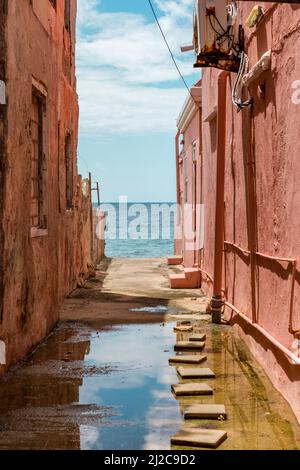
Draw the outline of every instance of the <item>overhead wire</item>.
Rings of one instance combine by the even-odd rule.
[[[209,20],[211,27],[217,35],[217,39],[220,45],[224,43],[228,39],[230,42],[231,47],[240,57],[240,65],[236,80],[232,92],[232,101],[235,106],[240,110],[251,105],[252,104],[252,100],[243,101],[241,97],[238,99],[237,94],[238,87],[241,87],[241,81],[246,69],[248,66],[248,57],[246,53],[240,50],[239,46],[234,41],[233,35],[229,33],[231,28],[225,30],[219,21],[215,14],[212,14],[223,32],[221,33],[217,31],[212,23],[211,19],[211,15],[209,15]],[[162,37],[169,52],[170,56],[179,75],[187,90],[194,102],[196,102],[187,83],[178,65],[159,20],[153,5],[152,0],[147,0]]]
[[[151,0],[147,0],[150,7],[153,15],[158,27],[166,46],[169,52],[170,56],[179,75],[187,90],[194,102],[195,102],[194,98],[191,92],[190,88],[187,83],[178,65],[174,55],[169,44],[165,34],[163,30],[158,17],[154,8],[153,4]]]

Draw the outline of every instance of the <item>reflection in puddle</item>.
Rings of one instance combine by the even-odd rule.
[[[145,325],[126,326],[116,332],[110,332],[102,336],[101,349],[92,340],[88,363],[94,364],[108,364],[118,366],[118,371],[107,376],[102,380],[96,377],[87,377],[84,381],[80,391],[80,402],[104,404],[118,410],[121,415],[111,418],[109,427],[102,427],[97,436],[93,428],[94,440],[91,447],[91,435],[88,433],[88,445],[86,439],[86,431],[81,443],[83,448],[102,449],[128,449],[159,448],[169,448],[170,435],[177,431],[180,420],[180,411],[170,392],[170,385],[177,380],[175,369],[168,367],[168,355],[163,352],[166,348],[171,348],[174,341],[171,324],[164,325]]]
[[[170,309],[166,306],[162,305],[157,305],[159,306],[151,307],[145,307],[129,309],[129,311],[140,312],[145,312],[154,313],[165,312],[169,310]]]
[[[106,450],[157,449],[170,449],[170,436],[176,433],[182,425],[181,411],[186,404],[197,403],[225,403],[229,421],[212,423],[208,421],[202,422],[202,426],[226,429],[229,437],[220,448],[225,449],[279,449],[298,448],[300,444],[299,427],[287,404],[273,388],[260,369],[254,364],[245,348],[233,335],[232,330],[226,327],[215,327],[203,322],[200,329],[207,334],[207,367],[213,368],[217,379],[208,382],[214,389],[213,397],[185,398],[177,401],[170,392],[170,385],[178,382],[175,367],[168,365],[168,357],[172,355],[175,338],[173,331],[174,324],[146,324],[119,326],[98,331],[87,325],[69,323],[60,325],[47,340],[25,364],[4,377],[0,383],[0,449],[102,449]],[[177,339],[188,339],[181,332]]]

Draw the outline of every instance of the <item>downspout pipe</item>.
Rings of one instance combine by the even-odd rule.
[[[217,163],[216,186],[215,230],[214,270],[213,296],[211,302],[211,307],[212,323],[221,324],[221,317],[224,307],[224,301],[222,293],[223,254],[224,248],[224,200],[225,178],[225,158],[226,136],[226,96],[227,78],[230,72],[222,71],[218,77],[218,105],[217,138]]]

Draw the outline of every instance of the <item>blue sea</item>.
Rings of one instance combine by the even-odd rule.
[[[113,257],[142,258],[161,257],[165,257],[174,253],[174,221],[176,208],[174,203],[170,202],[152,203],[131,203],[107,203],[101,205],[101,209],[108,212],[106,238],[106,257]]]

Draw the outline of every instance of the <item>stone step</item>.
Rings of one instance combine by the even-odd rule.
[[[195,354],[196,355],[184,355],[176,356],[169,358],[169,363],[172,364],[180,363],[193,364],[199,364],[207,360],[207,356],[203,355],[199,355]]]
[[[193,329],[192,325],[182,325],[178,326],[175,326],[174,328],[174,332],[189,332],[193,330]]]
[[[197,268],[185,268],[183,273],[177,274],[171,274],[169,277],[170,283],[170,287],[174,289],[190,289],[199,288],[201,283],[201,273],[199,269]]]
[[[199,428],[183,427],[177,434],[171,437],[171,444],[177,446],[197,447],[210,448],[216,449],[227,437],[226,431],[218,430],[205,429]]]
[[[168,266],[169,265],[178,265],[182,264],[183,260],[183,259],[182,255],[175,255],[173,256],[169,256],[167,259]]]
[[[182,384],[176,384],[171,386],[171,388],[175,396],[188,396],[207,395],[211,395],[213,394],[213,390],[208,384],[204,383],[186,383]]]
[[[198,341],[202,342],[206,340],[206,334],[202,333],[203,334],[192,334],[194,335],[190,336],[189,341]]]
[[[204,342],[179,341],[175,344],[174,349],[177,350],[188,350],[186,349],[192,350],[190,349],[197,350],[202,350],[205,346],[205,342]]]
[[[215,374],[214,373],[211,369],[207,368],[203,368],[197,367],[193,368],[177,367],[177,372],[183,380],[184,379],[211,378],[215,378]]]
[[[185,408],[184,413],[184,419],[226,419],[226,413],[224,405],[214,404],[198,404],[196,405],[192,405]]]

